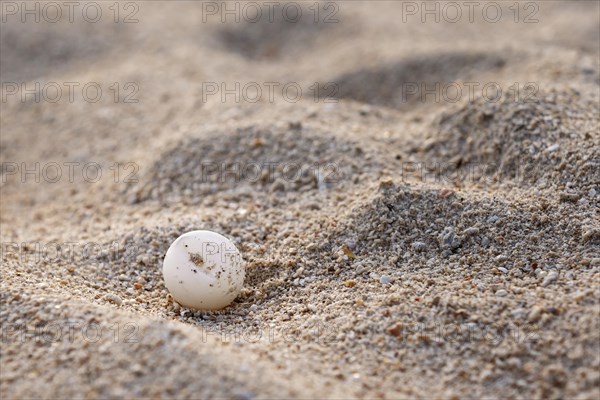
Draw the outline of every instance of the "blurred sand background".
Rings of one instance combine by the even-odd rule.
[[[600,394],[600,264],[599,3],[595,1],[519,2],[501,2],[502,18],[493,24],[494,9],[484,19],[481,4],[470,23],[466,5],[458,22],[445,22],[441,11],[423,23],[421,4],[381,1],[302,2],[302,18],[282,18],[283,4],[254,23],[231,15],[222,24],[222,2],[216,14],[199,1],[119,3],[117,23],[112,2],[100,2],[103,16],[94,24],[82,17],[83,1],[69,22],[65,6],[59,22],[22,20],[21,3],[2,2],[0,69],[2,86],[0,155],[3,167],[0,212],[2,251],[0,392],[3,398],[405,398],[598,398]],[[227,309],[211,313],[183,309],[170,298],[162,280],[162,259],[171,241],[192,229],[212,229],[232,239],[242,251],[248,267],[244,293]],[[272,100],[266,92],[255,102],[206,91],[224,84],[230,89],[277,83]],[[465,90],[455,103],[442,93],[424,95],[423,85],[478,83],[472,99]],[[205,171],[206,165],[230,166],[239,162],[240,174],[220,176]],[[481,88],[492,82],[504,91],[498,101],[487,100]],[[297,102],[282,94],[281,87],[292,83],[303,90]],[[274,170],[262,169],[257,180],[243,167],[272,163]],[[93,88],[84,96],[81,89],[91,82],[103,92],[96,103]],[[22,83],[35,92],[37,82],[40,93],[22,96]],[[76,82],[73,101],[69,101],[67,82]],[[62,87],[62,97],[56,100],[53,82]],[[289,166],[303,166],[298,178]]]

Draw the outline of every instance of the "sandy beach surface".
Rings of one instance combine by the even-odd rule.
[[[600,3],[596,1],[481,2],[472,12],[464,2],[429,2],[433,15],[419,2],[367,1],[253,3],[172,1],[76,2],[71,16],[63,3],[27,2],[29,15],[21,2],[3,2],[0,45],[1,102],[1,342],[0,389],[1,398],[193,398],[592,399],[600,398]],[[211,229],[233,240],[247,263],[244,290],[228,308],[211,312],[196,311],[177,305],[163,284],[162,263],[167,248],[180,234],[197,229]]]

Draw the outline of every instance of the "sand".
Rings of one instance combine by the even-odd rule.
[[[201,3],[152,1],[121,9],[116,23],[109,3],[102,3],[103,18],[92,24],[76,13],[73,22],[22,22],[10,12],[1,26],[1,78],[3,86],[0,150],[2,173],[0,218],[2,247],[0,395],[4,398],[444,398],[597,399],[600,395],[600,55],[599,4],[593,1],[520,3],[517,18],[510,2],[502,2],[503,18],[495,24],[477,14],[473,22],[420,21],[420,14],[407,16],[401,2],[322,2],[316,23],[313,3],[304,3],[303,19],[292,23],[276,13],[272,23],[264,15],[257,23],[203,13]],[[229,237],[243,253],[248,273],[242,294],[224,311],[192,311],[174,302],[164,286],[161,269],[165,251],[177,236],[194,229],[210,229]],[[39,83],[39,95],[6,94],[24,82],[29,90]],[[97,102],[93,91],[80,91],[91,82],[103,90]],[[52,81],[64,90],[61,99],[55,100]],[[457,85],[465,90],[456,100],[451,89]],[[69,101],[67,82],[78,83]],[[523,23],[533,10],[538,23]],[[501,87],[503,96],[495,100],[493,87]],[[464,83],[475,84],[472,99]],[[232,92],[221,98],[221,83]],[[137,22],[122,21],[131,13]]]

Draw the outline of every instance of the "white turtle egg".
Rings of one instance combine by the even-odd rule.
[[[181,236],[172,243],[167,252],[163,264],[163,275],[166,287],[177,302],[185,307],[202,310],[214,310],[224,308],[235,299],[242,289],[245,275],[244,263],[241,254],[232,242],[224,236],[210,231],[199,230],[186,233]]]

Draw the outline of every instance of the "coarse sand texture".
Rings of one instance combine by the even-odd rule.
[[[303,10],[301,21],[291,22],[276,11],[271,22],[266,7],[258,20],[225,18],[210,7],[221,2],[148,1],[119,3],[117,16],[111,3],[98,2],[104,13],[96,24],[64,13],[59,22],[26,20],[8,12],[0,26],[2,100],[0,116],[1,199],[0,396],[4,399],[47,398],[129,398],[540,399],[599,399],[600,390],[600,2],[581,1],[498,2],[504,14],[496,24],[482,18],[480,7],[469,22],[467,7],[457,23],[409,14],[403,1],[296,2]],[[192,231],[214,231],[232,259],[212,255],[177,238]],[[172,243],[177,261],[164,260]],[[62,87],[62,98],[52,102],[56,86]],[[77,82],[69,101],[68,82]]]

